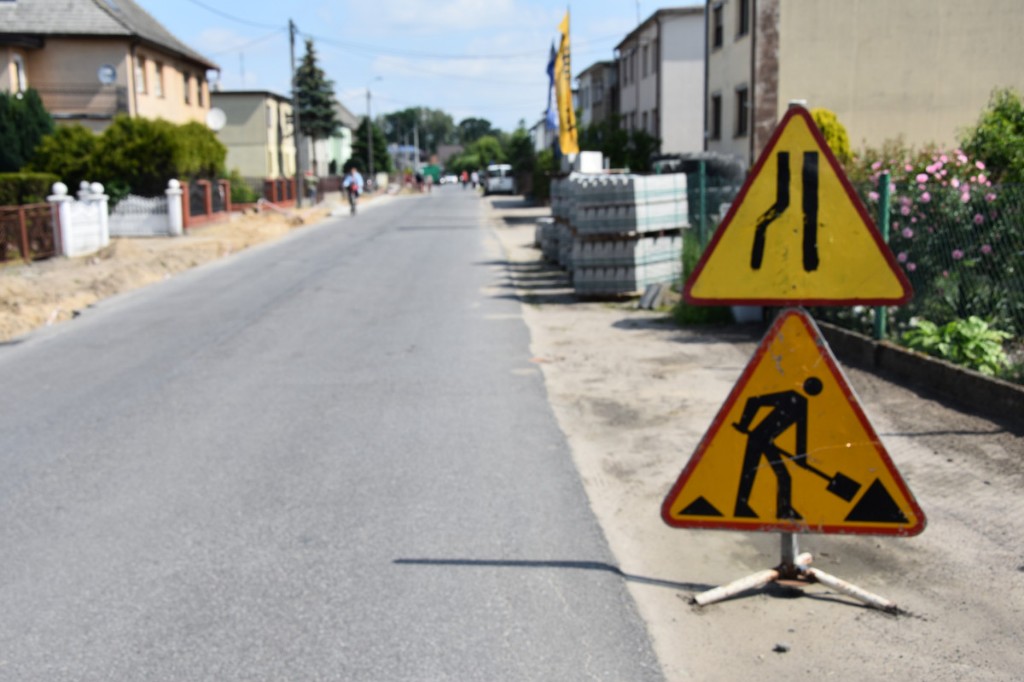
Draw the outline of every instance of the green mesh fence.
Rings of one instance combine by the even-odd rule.
[[[924,319],[939,325],[976,316],[1013,336],[1003,346],[1017,365],[1024,361],[1024,185],[991,185],[981,173],[961,181],[936,182],[911,172],[906,181],[890,184],[890,248],[914,289],[914,297],[907,305],[888,308],[887,338],[897,342],[915,319]],[[822,307],[813,309],[814,316],[872,336],[874,330],[875,309],[868,307]],[[704,201],[706,231],[705,246],[724,214],[722,208],[734,199],[739,187],[732,185],[709,186]],[[873,220],[878,221],[880,199],[876,180],[854,185]],[[692,226],[700,225],[700,193],[691,196]]]
[[[889,309],[889,337],[897,340],[913,318],[922,318],[940,325],[972,316],[979,316],[996,328],[1012,334],[1017,344],[1024,336],[1024,185],[989,186],[966,183],[956,186],[931,183],[905,183],[891,185],[889,246],[914,288],[914,298],[906,305]],[[864,308],[825,308],[814,310],[818,316],[867,333],[872,330],[873,310]],[[879,215],[879,195],[873,185],[859,185],[857,189],[874,219]]]

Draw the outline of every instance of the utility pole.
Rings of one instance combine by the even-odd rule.
[[[368,84],[367,91],[367,118],[366,116],[368,143],[367,147],[368,153],[368,172],[367,179],[371,188],[374,183],[373,145],[373,134],[371,112],[371,92]]]
[[[301,122],[298,92],[297,75],[295,64],[295,36],[297,29],[293,21],[289,18],[291,72],[292,78],[293,126],[294,142],[296,150],[296,165],[295,192],[296,206],[301,208],[303,204],[304,186],[304,152],[300,127]]]

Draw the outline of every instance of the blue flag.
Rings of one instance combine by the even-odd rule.
[[[545,121],[546,125],[546,130],[551,131],[558,130],[559,126],[558,119],[558,114],[553,105],[555,66],[557,52],[552,42],[549,60],[546,71],[549,77],[548,97]]]

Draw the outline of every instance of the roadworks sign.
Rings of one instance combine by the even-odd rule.
[[[912,295],[912,287],[886,245],[806,109],[792,106],[780,122],[685,286],[685,301],[696,304],[835,305],[896,305],[908,302]]]
[[[662,505],[663,520],[676,527],[740,530],[885,535],[916,535],[924,530],[925,517],[870,424],[813,320],[800,310],[788,309],[777,318]]]

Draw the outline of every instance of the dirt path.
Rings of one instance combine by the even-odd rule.
[[[800,593],[778,587],[700,610],[688,604],[690,595],[779,563],[779,535],[670,529],[659,519],[660,505],[754,351],[760,332],[748,329],[682,330],[667,322],[665,315],[608,304],[575,302],[559,272],[541,265],[526,218],[544,210],[495,210],[492,223],[509,259],[511,276],[525,303],[523,310],[532,335],[532,351],[543,370],[553,410],[567,436],[593,508],[650,629],[668,680],[812,679],[1012,680],[1024,669],[1024,519],[1024,440],[989,422],[966,416],[864,372],[846,372],[878,434],[930,520],[923,535],[909,539],[811,535],[801,537],[801,547],[815,554],[815,566],[895,601],[912,615],[896,617],[867,609],[819,585]]]
[[[181,238],[119,238],[111,241],[111,245],[93,256],[77,258],[56,258],[29,264],[11,264],[0,268],[0,342],[26,333],[38,327],[52,325],[72,318],[81,310],[102,299],[170,277],[179,272],[264,242],[280,238],[301,225],[318,222],[328,214],[333,204],[282,213],[266,212],[234,216],[229,221],[193,229]]]

